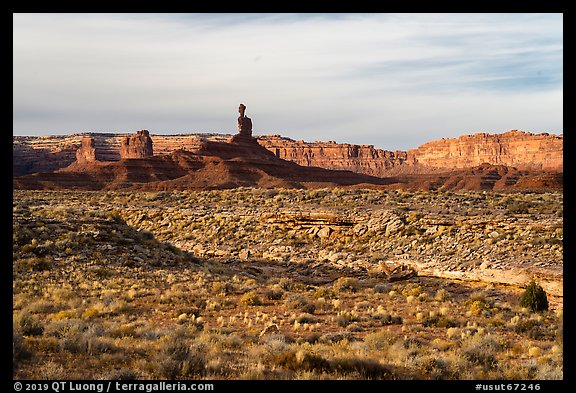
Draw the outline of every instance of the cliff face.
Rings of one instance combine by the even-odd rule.
[[[48,172],[67,167],[75,161],[77,150],[82,148],[82,139],[88,137],[93,139],[97,161],[107,162],[120,161],[122,140],[126,138],[127,134],[97,133],[87,134],[55,135],[38,137],[26,136],[13,136],[13,177],[38,172]],[[177,150],[196,151],[200,148],[202,140],[207,139],[211,140],[224,141],[230,136],[215,134],[201,135],[188,134],[188,135],[150,135],[153,145],[153,153],[157,155],[169,154]]]
[[[149,134],[149,130],[141,130],[136,133],[136,135],[127,136],[122,138],[120,152],[120,157],[123,159],[133,159],[144,158],[153,156],[153,144]]]
[[[392,173],[425,173],[435,168],[458,169],[475,167],[484,163],[517,167],[517,169],[563,171],[563,135],[535,134],[514,130],[500,134],[492,134],[482,133],[428,142],[415,149],[407,151],[390,151],[378,149],[371,145],[338,144],[334,142],[312,142],[296,141],[278,136],[259,137],[259,143],[281,158],[292,161],[304,166],[317,166],[332,169],[344,169],[376,176],[388,176]]]
[[[94,138],[90,137],[84,137],[81,142],[81,147],[77,150],[76,155],[76,161],[79,163],[86,163],[93,162],[97,161],[96,156],[96,150],[94,140]]]
[[[463,168],[473,167],[485,163],[512,166],[521,169],[563,171],[563,136],[551,135],[546,133],[536,134],[513,130],[502,134],[491,134],[481,133],[462,136],[457,138],[445,139],[425,143],[416,149],[408,151],[408,161],[428,167]]]
[[[438,168],[469,168],[486,163],[497,165],[515,166],[519,169],[530,169],[563,171],[563,136],[511,131],[501,134],[487,134],[483,133],[429,142],[407,152],[382,150],[370,145],[340,144],[333,142],[311,142],[297,141],[276,135],[257,137],[258,143],[279,158],[291,161],[303,166],[314,166],[330,169],[343,169],[373,176],[387,176],[403,174],[436,172]],[[129,137],[124,134],[91,133],[62,136],[30,137],[13,137],[13,175],[18,176],[38,172],[47,172],[66,167],[76,160],[76,151],[82,146],[82,138],[86,136],[93,138],[96,160],[104,162],[121,160],[122,140]],[[153,144],[155,155],[166,155],[179,150],[198,152],[205,141],[226,142],[231,135],[217,134],[185,134],[181,135],[148,135]]]
[[[242,139],[231,143],[211,141],[203,141],[197,152],[179,150],[166,154],[142,158],[125,159],[111,162],[74,162],[65,168],[51,172],[30,174],[13,178],[13,188],[18,189],[45,189],[112,190],[116,189],[147,190],[189,190],[222,189],[241,187],[284,188],[320,188],[340,186],[387,186],[392,180],[369,176],[348,171],[336,171],[315,167],[303,167],[292,162],[280,159],[253,140]]]
[[[332,142],[305,142],[301,140],[297,141],[275,135],[258,137],[259,143],[280,158],[291,161],[303,166],[313,166],[331,169],[343,169],[375,176],[383,176],[387,170],[393,167],[403,165],[407,156],[405,151],[390,151],[378,149],[371,145],[339,144]]]

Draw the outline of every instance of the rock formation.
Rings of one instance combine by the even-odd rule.
[[[238,131],[240,135],[242,135],[250,137],[252,136],[252,123],[251,119],[246,116],[245,115],[246,106],[244,104],[240,104],[239,107],[239,111],[240,115],[238,118]]]
[[[153,145],[152,140],[149,135],[149,130],[140,130],[142,131],[137,131],[136,135],[127,136],[122,139],[120,151],[120,155],[121,159],[145,158],[153,156]]]
[[[251,119],[245,116],[246,105],[240,103],[238,111],[241,114],[238,118],[238,133],[231,138],[229,142],[234,143],[245,142],[249,142],[253,143],[256,142],[252,135],[252,123]]]
[[[13,176],[19,176],[39,172],[48,172],[62,168],[74,162],[76,158],[76,152],[81,143],[81,138],[77,136],[71,138],[68,136],[49,136],[43,137],[33,136],[13,136],[12,164]]]
[[[340,170],[349,170],[374,176],[385,176],[387,171],[391,168],[403,165],[406,159],[406,152],[377,149],[372,145],[340,144],[332,141],[326,142],[306,142],[302,140],[297,141],[277,135],[270,135],[257,138],[259,143],[280,158],[292,161],[303,166],[312,166]]]
[[[181,190],[226,189],[239,187],[286,188],[319,188],[340,186],[387,185],[395,180],[374,177],[349,171],[338,171],[315,167],[304,167],[277,157],[255,141],[248,143],[231,143],[212,141],[204,141],[197,152],[178,150],[168,154],[133,160],[124,160],[102,163],[98,165],[73,163],[67,167],[53,172],[32,174],[14,178],[13,185],[14,189],[59,189],[106,190],[121,189],[144,190]]]
[[[407,152],[378,149],[371,145],[340,144],[333,142],[313,142],[297,141],[277,135],[244,138],[239,132],[228,141],[238,144],[252,145],[256,141],[277,157],[294,162],[300,165],[352,171],[373,176],[386,177],[400,175],[448,172],[458,168],[469,168],[485,164],[513,166],[519,169],[563,171],[563,136],[551,134],[534,134],[517,130],[500,134],[477,134],[429,142]],[[130,137],[123,134],[90,133],[61,136],[44,136],[40,137],[22,136],[13,136],[13,176],[19,176],[39,172],[53,171],[67,166],[76,160],[76,151],[81,148],[83,136],[93,137],[97,161],[108,162],[120,160],[123,141]],[[220,134],[183,134],[179,135],[151,135],[155,156],[167,155],[179,150],[199,152],[206,141],[225,142],[231,136]],[[136,147],[128,141],[128,146]]]
[[[76,155],[76,161],[80,164],[93,162],[97,161],[96,157],[96,153],[95,142],[93,137],[84,137],[81,142],[81,147],[77,150]]]
[[[529,169],[563,171],[563,136],[551,135],[547,133],[536,134],[515,130],[500,134],[494,134],[480,133],[453,138],[428,142],[413,150],[407,152],[408,164],[418,164],[426,167],[455,168],[468,168],[487,163],[495,165],[502,165],[513,166],[519,169]]]

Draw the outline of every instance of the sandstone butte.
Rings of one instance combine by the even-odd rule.
[[[95,140],[84,138],[82,143],[76,154],[82,161],[75,160],[67,167],[47,172],[37,172],[32,174],[14,177],[13,186],[17,189],[52,189],[105,190],[123,189],[136,190],[181,190],[220,189],[240,187],[285,188],[316,188],[342,186],[356,186],[360,187],[392,184],[392,179],[371,176],[350,171],[338,171],[315,167],[304,167],[290,161],[280,159],[258,143],[256,139],[246,134],[238,134],[226,141],[202,140],[198,149],[192,150],[178,149],[166,154],[149,156],[147,148],[131,152],[129,159],[121,149],[121,159],[113,161],[86,161],[85,157],[93,158],[92,146],[97,146]],[[141,145],[145,145],[149,142],[147,133],[143,131],[136,133]]]
[[[314,166],[328,169],[345,170],[381,177],[395,174],[434,173],[443,170],[471,168],[485,163],[515,167],[520,170],[538,170],[563,172],[563,136],[545,133],[537,134],[515,130],[500,134],[480,133],[428,142],[415,149],[404,151],[391,151],[376,148],[372,145],[342,144],[334,142],[307,142],[274,135],[256,136],[258,143],[280,158],[294,162],[302,166]],[[169,154],[178,150],[199,152],[203,142],[209,141],[224,142],[229,140],[230,135],[209,134],[151,135],[145,129],[135,135],[94,133],[39,137],[13,136],[13,175],[18,176],[39,172],[47,172],[66,167],[77,159],[77,150],[81,148],[85,160],[118,161],[122,158],[134,158]]]

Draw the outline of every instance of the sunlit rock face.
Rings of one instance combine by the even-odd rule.
[[[136,135],[127,136],[122,139],[120,150],[120,157],[123,159],[144,158],[153,156],[153,143],[148,130],[141,130],[137,131]]]

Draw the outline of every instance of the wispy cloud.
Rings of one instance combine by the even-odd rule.
[[[151,14],[14,14],[14,86],[13,133],[20,134],[77,132],[94,130],[127,131],[146,127],[155,133],[202,132],[234,132],[237,103],[246,102],[256,133],[278,132],[294,138],[373,144],[388,148],[411,148],[431,139],[432,134],[443,131],[447,137],[467,132],[498,131],[522,127],[529,131],[562,132],[563,30],[562,14]]]

